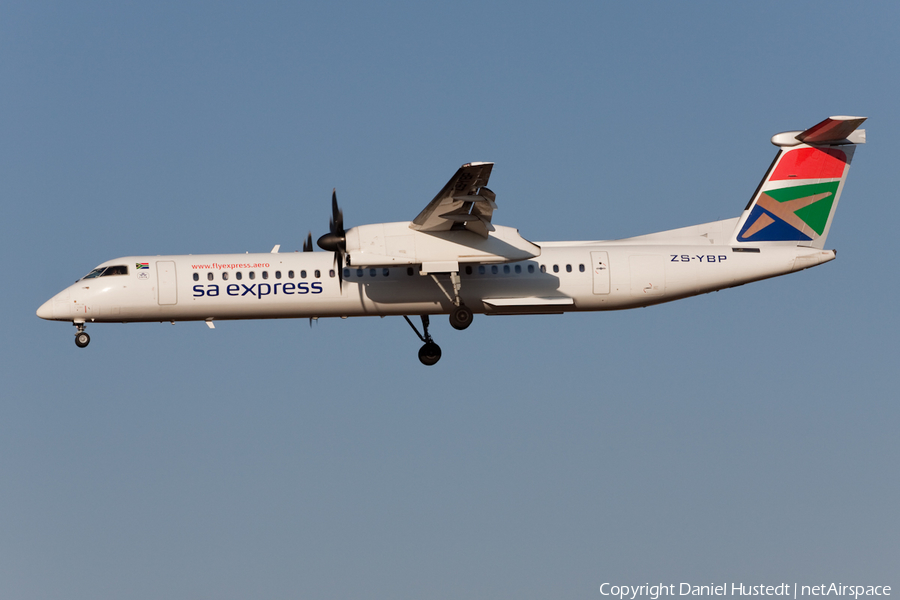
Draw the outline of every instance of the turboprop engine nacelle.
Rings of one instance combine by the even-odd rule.
[[[444,262],[471,263],[500,263],[524,260],[541,255],[540,247],[524,239],[515,228],[498,226],[487,237],[465,230],[454,230],[434,232],[421,232],[410,228],[411,222],[398,222],[366,225],[351,228],[346,233],[347,265],[357,267],[375,267]]]

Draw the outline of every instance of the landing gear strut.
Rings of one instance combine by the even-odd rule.
[[[433,340],[428,330],[430,320],[428,315],[421,315],[424,334],[420,334],[418,330],[409,318],[410,317],[404,315],[404,318],[423,343],[418,353],[419,360],[426,366],[431,366],[437,363],[441,356],[441,349]]]
[[[80,348],[87,347],[90,341],[90,337],[85,331],[85,323],[74,323],[77,329],[75,337],[75,344]]]
[[[461,280],[458,271],[450,271],[449,276],[451,285],[450,292],[438,278],[439,273],[430,273],[432,278],[447,298],[455,305],[451,311],[449,320],[452,327],[458,330],[464,330],[472,323],[473,317],[473,312],[467,307],[463,303],[459,293],[461,288]]]

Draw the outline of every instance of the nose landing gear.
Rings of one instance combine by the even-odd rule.
[[[420,334],[418,330],[409,318],[410,317],[404,315],[404,318],[423,343],[418,353],[419,360],[426,366],[431,366],[437,363],[441,357],[441,349],[433,340],[428,330],[430,320],[428,315],[421,315],[424,334]]]
[[[83,348],[87,347],[90,341],[90,337],[85,331],[85,325],[83,322],[79,323],[74,323],[77,329],[75,336],[75,343],[79,348]]]

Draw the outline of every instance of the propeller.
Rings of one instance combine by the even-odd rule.
[[[313,245],[312,241],[311,232],[308,233],[308,238],[304,241],[303,246],[303,252],[312,252],[313,250]]]
[[[329,224],[330,232],[320,237],[317,241],[318,246],[324,250],[334,252],[334,261],[337,266],[340,290],[342,290],[343,255],[346,251],[346,237],[343,225],[343,216],[341,211],[338,206],[336,196],[336,189],[334,188],[332,198],[332,217]]]

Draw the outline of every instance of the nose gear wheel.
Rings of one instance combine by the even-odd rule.
[[[90,341],[90,337],[85,331],[85,323],[74,323],[77,329],[75,337],[75,344],[80,348],[87,347]]]

